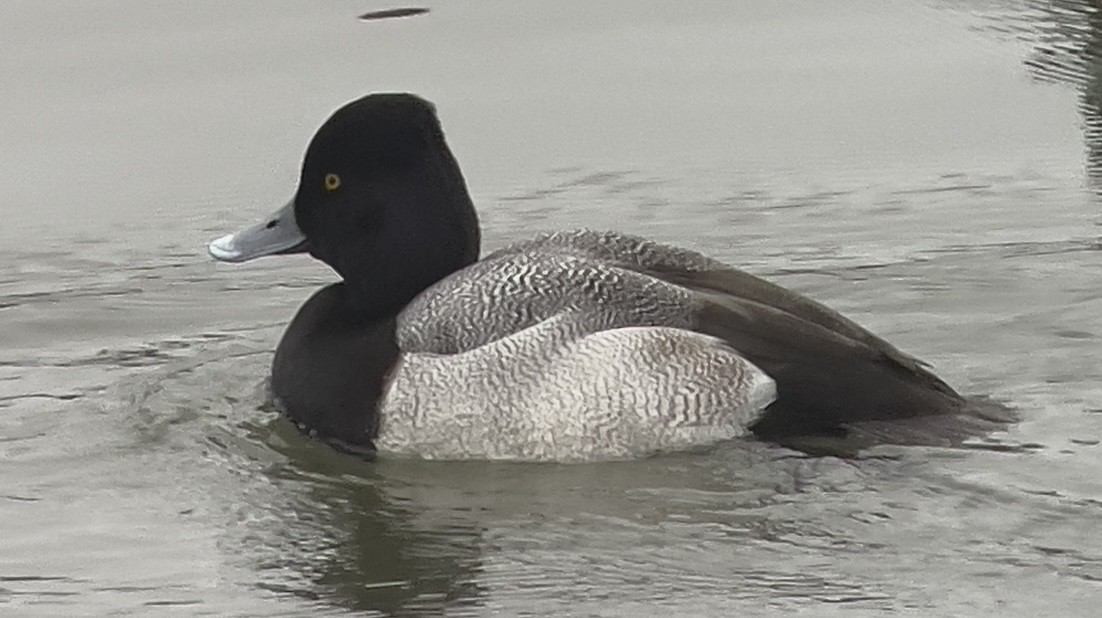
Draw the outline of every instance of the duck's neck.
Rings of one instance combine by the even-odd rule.
[[[379,426],[379,407],[400,355],[395,336],[398,313],[425,289],[478,259],[480,237],[477,218],[464,188],[461,203],[452,205],[439,218],[417,217],[397,218],[385,234],[370,235],[348,262],[331,263],[346,280],[323,288],[307,301],[289,325],[277,349],[272,368],[272,390],[281,410],[301,427],[337,445],[371,449]]]
[[[340,282],[319,290],[303,305],[289,325],[276,351],[272,367],[272,393],[278,408],[301,428],[329,441],[339,444],[370,448],[378,427],[377,405],[386,390],[387,381],[400,355],[395,340],[395,320],[393,316],[376,320],[365,320],[349,301],[348,290]]]

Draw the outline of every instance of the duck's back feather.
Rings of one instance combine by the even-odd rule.
[[[604,262],[563,254],[534,251],[517,251],[492,255],[440,281],[413,300],[399,315],[397,337],[402,352],[427,352],[449,354],[473,350],[568,311],[586,315],[599,315],[608,322],[600,324],[601,329],[622,326],[662,326],[690,329],[692,325],[691,308],[694,300],[690,291],[647,275]]]
[[[753,429],[760,436],[776,439],[798,435],[842,432],[855,424],[963,413],[965,402],[952,388],[928,371],[922,362],[902,352],[840,314],[812,300],[694,252],[620,234],[582,231],[551,234],[503,249],[432,286],[412,302],[398,319],[398,340],[401,350],[452,354],[478,348],[567,311],[601,314],[607,322],[598,327],[659,326],[686,329],[718,337],[777,381],[778,399]]]

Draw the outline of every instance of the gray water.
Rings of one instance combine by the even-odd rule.
[[[362,23],[354,17],[389,5],[355,2],[7,2],[0,5],[0,497],[0,615],[570,615],[585,616],[880,615],[1094,615],[1102,598],[1102,341],[1102,253],[1099,242],[1102,147],[1102,19],[1085,2],[893,0],[710,2],[429,2],[429,14]],[[963,449],[881,447],[855,459],[813,458],[756,441],[633,462],[573,466],[399,461],[360,462],[303,437],[263,406],[263,379],[281,329],[308,295],[334,275],[302,256],[233,267],[210,262],[204,242],[263,216],[291,195],[303,147],[322,120],[344,101],[378,90],[409,90],[435,101],[482,216],[489,249],[546,230],[582,227],[619,229],[698,249],[826,302],[932,365],[964,394],[993,396],[1020,409],[1023,422]]]

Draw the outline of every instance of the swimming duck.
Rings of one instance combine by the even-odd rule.
[[[255,226],[213,241],[208,252],[219,261],[241,262],[268,255],[306,252],[332,267],[343,279],[316,292],[294,316],[274,354],[270,384],[274,404],[301,428],[345,450],[365,454],[379,452],[447,459],[474,458],[569,461],[624,458],[706,445],[747,435],[778,441],[804,436],[843,435],[858,428],[970,413],[966,401],[922,363],[817,302],[695,252],[624,234],[583,230],[548,234],[480,257],[480,230],[476,212],[432,104],[411,94],[372,94],[342,106],[321,126],[307,148],[296,193],[284,207]]]

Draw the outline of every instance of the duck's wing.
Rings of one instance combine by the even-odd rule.
[[[1005,427],[1019,418],[1013,410],[989,398],[963,397],[919,361],[823,305],[748,274],[732,269],[693,272],[655,269],[653,276],[693,291],[697,306],[694,329],[724,339],[778,382],[778,399],[754,428],[757,435],[783,442],[802,450],[844,455],[872,444],[882,443],[951,446]],[[807,442],[804,436],[832,434],[839,439]]]
[[[717,294],[744,301],[749,304],[778,310],[807,322],[818,325],[833,333],[863,344],[910,371],[933,378],[944,389],[952,389],[924,369],[925,363],[903,352],[836,311],[807,297],[693,251],[663,244],[627,234],[587,230],[548,233],[529,241],[511,246],[490,255],[500,257],[526,252],[542,252],[563,254],[639,272],[696,292]]]
[[[489,458],[494,459],[576,461],[631,458],[659,452],[705,446],[745,435],[775,396],[774,381],[719,339],[688,330],[664,327],[606,328],[618,319],[591,312],[569,311],[463,353],[448,354],[404,353],[381,410],[381,429],[375,445],[382,451],[441,459]]]
[[[948,385],[928,371],[924,365],[826,306],[698,254],[625,235],[583,231],[548,235],[497,252],[436,285],[416,300],[399,319],[399,343],[402,349],[455,353],[499,339],[565,310],[596,312],[608,307],[614,310],[608,328],[628,326],[665,326],[692,330],[721,339],[777,381],[778,399],[754,428],[759,436],[781,440],[792,436],[841,432],[860,423],[967,414],[964,400]],[[931,433],[926,443],[942,444],[946,441]],[[970,434],[958,431],[957,442]]]
[[[778,400],[755,428],[759,435],[774,438],[848,428],[854,432],[885,437],[899,420],[951,415],[960,421],[942,420],[935,425],[912,421],[896,441],[946,444],[978,434],[1014,417],[990,404],[965,402],[955,390],[928,370],[925,363],[903,352],[837,312],[809,298],[695,252],[624,234],[583,230],[549,234],[499,252],[504,255],[530,250],[568,255],[640,273],[689,292],[693,330],[722,338],[778,382]]]
[[[775,439],[786,436],[827,432],[858,422],[876,420],[880,421],[959,413],[964,401],[950,387],[916,362],[891,354],[891,348],[877,339],[858,338],[790,312],[781,307],[729,293],[697,288],[693,297],[699,304],[694,313],[694,330],[723,339],[775,379],[778,385],[778,400],[755,429],[759,435]],[[681,278],[685,285],[692,285],[694,280]]]
[[[668,282],[691,290],[707,298],[720,298],[732,303],[784,313],[801,321],[822,328],[839,337],[861,345],[873,353],[909,372],[929,380],[930,386],[948,393],[954,392],[950,387],[927,370],[928,364],[902,351],[836,311],[811,299],[743,271],[728,267],[714,270],[690,271],[662,268],[647,271],[651,275]]]

